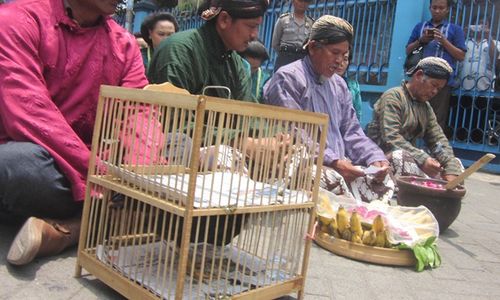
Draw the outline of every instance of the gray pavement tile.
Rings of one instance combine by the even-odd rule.
[[[498,207],[484,207],[486,208],[481,210],[481,214],[486,218],[488,218],[491,222],[495,223],[499,222],[496,220],[500,220],[500,210],[498,210]]]
[[[415,297],[416,300],[472,300],[483,300],[494,299],[487,296],[481,295],[482,296],[476,295],[466,295],[453,293],[452,291],[440,291],[434,292],[424,291],[420,291]]]
[[[375,272],[369,271],[363,273],[362,276],[365,281],[364,287],[365,286],[369,287],[373,294],[378,296],[390,293],[394,295],[404,295],[409,286],[405,281],[400,279],[394,278],[385,274],[380,274],[380,272]],[[393,274],[395,271],[393,269]]]
[[[456,248],[459,244],[462,248],[466,245],[473,245],[478,243],[474,240],[475,236],[473,231],[465,231],[462,229],[458,229],[450,228],[440,235],[438,242],[438,246],[441,248],[449,246]]]
[[[403,272],[396,274],[389,279],[394,282],[394,285],[404,285],[409,287],[409,289],[413,289],[415,281],[419,283],[419,284],[432,286],[436,280],[431,273],[435,270],[426,270],[421,272],[417,272],[409,268],[407,272]]]
[[[430,274],[433,278],[438,279],[444,279],[461,281],[466,279],[463,274],[463,269],[458,269],[453,265],[449,263],[445,265],[445,266],[434,269],[430,272]]]
[[[473,231],[478,232],[483,232],[500,233],[500,228],[496,222],[490,221],[492,222],[469,222],[468,224]]]
[[[385,300],[389,299],[408,300],[413,300],[415,299],[413,295],[408,294],[406,291],[402,292],[395,292],[390,289],[384,291],[378,292],[371,297],[370,300],[374,299]]]
[[[83,299],[87,297],[94,299],[122,300],[126,298],[122,296],[122,295],[115,291],[98,279],[93,276],[84,273],[82,277],[78,278],[75,278],[82,287],[82,289],[77,292],[73,297],[76,299],[78,298]]]
[[[499,285],[500,283],[500,279],[497,273],[497,275],[491,273],[489,269],[485,268],[485,269],[481,271],[479,270],[470,270],[464,269],[460,271],[464,279],[471,282],[484,283],[489,283]]]
[[[444,291],[446,291],[453,294],[478,297],[475,299],[479,299],[483,297],[488,297],[496,295],[500,296],[500,291],[497,286],[493,286],[488,283],[483,283],[473,282],[466,280],[462,281],[452,280],[441,280],[437,281],[435,280],[431,282],[414,281],[410,289],[415,294],[420,296],[420,293],[424,291],[428,292],[441,293]]]
[[[324,296],[313,294],[308,294],[306,293],[304,297],[304,300],[326,300],[335,299],[329,296]]]
[[[369,288],[366,288],[366,283],[363,285],[357,285],[355,286],[351,284],[343,284],[341,282],[337,283],[332,283],[333,287],[333,290],[331,295],[333,299],[374,299],[374,295],[375,295],[374,291]]]
[[[496,278],[497,281],[500,285],[500,264],[498,263],[487,263],[489,264],[484,264],[484,269],[488,270],[489,273],[492,278]]]
[[[477,243],[477,244],[481,245],[486,248],[492,252],[496,254],[500,254],[500,233],[492,232],[483,232],[479,235],[475,235],[477,236],[473,238]],[[494,225],[498,227],[498,224]]]
[[[474,173],[466,182],[468,194],[463,203],[460,215],[447,231],[440,236],[439,247],[443,262],[440,268],[417,273],[411,267],[403,268],[374,265],[337,256],[315,245],[312,246],[304,299],[353,299],[357,300],[368,299],[420,299],[424,300],[435,299],[500,299],[500,211],[497,198],[500,193],[500,176],[482,173]],[[31,264],[22,268],[12,267],[5,262],[5,254],[18,228],[0,225],[0,291],[0,299],[78,299],[86,299],[123,300],[122,296],[91,275],[86,275],[81,278],[73,278],[76,260],[76,249],[71,249],[52,259],[37,259]]]
[[[482,210],[480,211],[476,209],[478,203],[476,202],[481,201],[482,201],[482,199],[478,199],[474,197],[476,195],[466,195],[462,200],[462,204],[463,212],[461,209],[461,214],[459,219],[467,219],[468,222],[483,222],[494,221],[484,215]]]
[[[464,245],[465,250],[469,253],[469,255],[475,259],[476,260],[482,262],[487,262],[500,263],[500,256],[496,255],[481,245],[477,244],[471,244],[467,245]]]
[[[334,281],[327,277],[313,277],[309,276],[306,280],[306,288],[307,294],[312,295],[314,295],[322,297],[330,297],[328,296],[332,294],[332,286],[334,283]]]
[[[442,263],[441,267],[446,267],[449,265],[451,265],[456,268],[460,270],[462,269],[479,270],[479,271],[483,269],[482,264],[477,261],[473,258],[469,256],[465,255],[461,255],[456,253],[451,253],[453,254],[443,256],[442,259]]]

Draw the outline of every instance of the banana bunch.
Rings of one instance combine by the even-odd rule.
[[[347,212],[344,207],[340,206],[334,218],[331,213],[327,217],[320,215],[318,215],[320,231],[341,239],[364,245],[390,248],[392,245],[388,240],[387,233],[382,216],[381,215],[377,215],[372,224],[361,222],[359,214],[354,210],[349,217]]]

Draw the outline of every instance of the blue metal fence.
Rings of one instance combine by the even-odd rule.
[[[481,1],[462,1],[450,11],[450,19],[463,27],[466,38],[467,50],[466,59],[458,65],[460,84],[453,94],[450,113],[449,125],[453,130],[452,143],[454,148],[474,151],[500,153],[500,86],[497,81],[499,73],[500,27],[498,15],[500,8],[497,1],[485,0]]]
[[[355,39],[353,47],[353,60],[350,66],[349,75],[355,78],[362,84],[383,86],[387,84],[388,63],[389,63],[391,40],[395,14],[396,0],[316,0],[311,3],[307,14],[315,19],[325,14],[340,16],[352,23],[355,29]],[[259,36],[270,52],[270,58],[265,67],[272,71],[276,54],[271,49],[271,42],[274,25],[281,14],[291,11],[291,1],[272,0],[264,17]],[[169,11],[178,17],[179,26],[181,30],[199,27],[203,23],[195,11],[180,11],[174,9]]]

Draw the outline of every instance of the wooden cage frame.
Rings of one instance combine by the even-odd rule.
[[[144,204],[151,208],[177,216],[183,220],[179,251],[176,259],[177,267],[177,276],[175,290],[175,299],[182,299],[188,267],[190,241],[193,223],[193,219],[198,217],[272,213],[279,212],[298,212],[307,214],[307,232],[312,232],[314,224],[319,185],[320,172],[316,172],[313,178],[304,178],[310,188],[310,200],[302,203],[277,203],[270,205],[236,207],[229,210],[223,207],[194,208],[196,177],[201,170],[200,151],[204,138],[204,128],[207,112],[212,111],[241,115],[313,124],[317,131],[316,152],[315,164],[321,166],[325,147],[328,116],[321,114],[292,110],[277,107],[205,96],[190,95],[181,91],[165,92],[156,87],[144,90],[107,86],[101,86],[93,139],[85,201],[84,205],[76,271],[76,277],[82,276],[82,267],[127,298],[134,299],[148,299],[169,298],[163,294],[159,296],[133,280],[121,275],[111,266],[99,259],[96,248],[90,245],[107,230],[101,231],[94,236],[93,230],[97,219],[103,220],[103,216],[96,217],[95,206],[112,192],[124,195],[131,201]],[[173,107],[192,110],[194,114],[193,144],[191,148],[189,165],[185,168],[178,165],[159,165],[155,164],[130,166],[129,170],[142,174],[150,172],[165,174],[190,174],[185,203],[159,197],[156,193],[140,187],[131,185],[100,169],[98,156],[103,146],[103,133],[110,130],[103,120],[109,111],[105,104],[121,99],[157,107]],[[289,279],[255,288],[233,295],[231,299],[272,299],[297,291],[299,298],[303,298],[304,288],[311,244],[311,239],[305,239],[300,273]],[[119,155],[115,155],[115,164],[121,164]],[[272,168],[276,162],[269,160],[267,167]],[[124,116],[114,115],[110,119],[120,119]],[[121,240],[131,236],[120,236]],[[213,124],[222,123],[219,119]],[[96,194],[99,190],[104,196]],[[110,153],[117,152],[111,148]]]

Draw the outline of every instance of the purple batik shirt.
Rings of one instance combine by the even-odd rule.
[[[141,88],[147,84],[140,52],[133,37],[109,17],[102,18],[99,24],[92,27],[82,28],[66,14],[63,0],[17,0],[0,8],[0,143],[11,141],[25,141],[35,143],[46,149],[54,158],[59,168],[71,183],[73,196],[76,201],[83,200],[94,123],[100,85],[104,84],[137,88]]]
[[[385,155],[373,141],[365,135],[361,127],[352,104],[351,95],[345,82],[340,76],[334,75],[330,78],[323,80],[314,72],[309,56],[281,67],[265,85],[263,97],[265,103],[295,109],[327,114],[329,119],[326,150],[325,148],[324,164],[330,166],[335,160],[344,159],[350,159],[354,164],[367,166],[377,161],[386,161]]]

